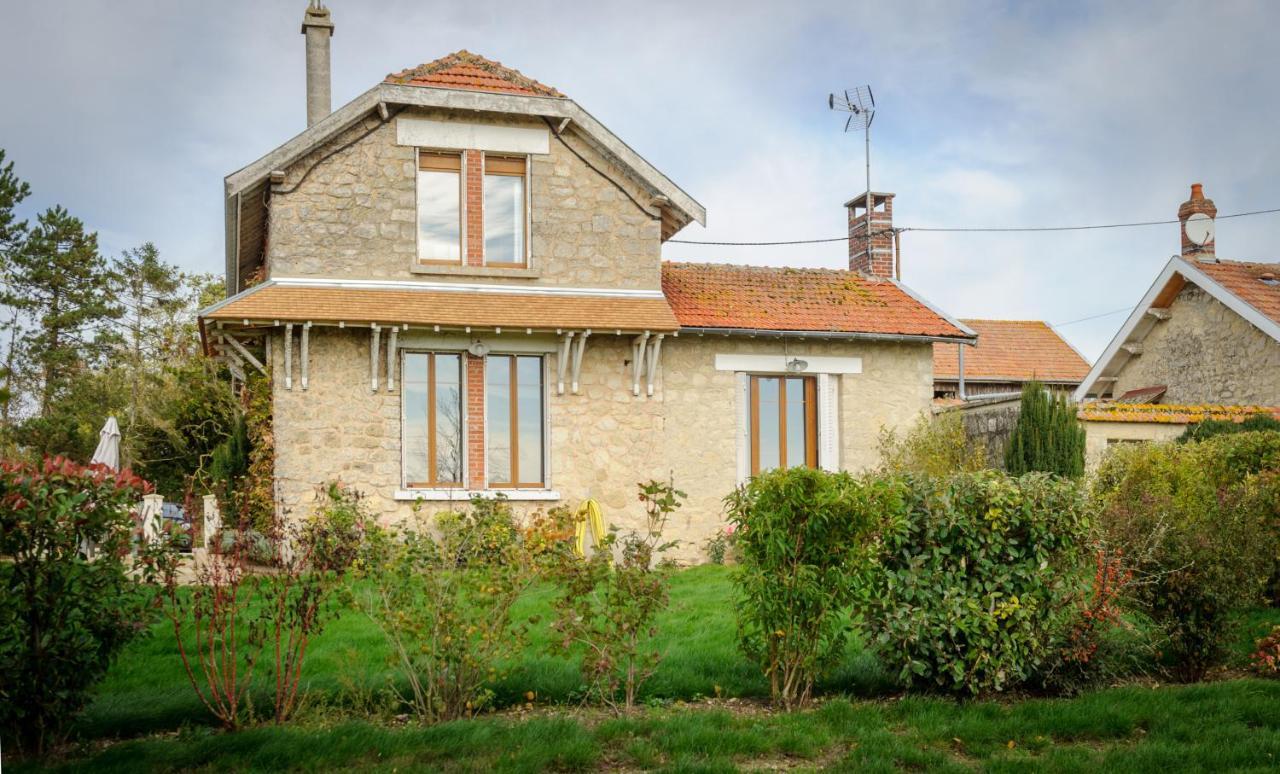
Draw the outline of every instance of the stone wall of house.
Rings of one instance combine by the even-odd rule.
[[[446,117],[441,111],[411,110],[384,123],[372,116],[287,168],[285,181],[271,198],[267,265],[270,276],[292,276],[474,282],[479,275],[498,282],[596,287],[656,289],[660,287],[660,223],[655,214],[643,211],[600,172],[604,172],[646,206],[651,196],[568,129],[564,139],[590,166],[552,134],[549,154],[532,156],[530,177],[531,257],[529,270],[417,266],[416,149],[396,144],[396,121],[400,116]],[[547,128],[535,119],[491,116],[467,120]]]
[[[950,407],[944,410],[960,412],[966,437],[971,443],[980,443],[984,445],[987,465],[998,470],[1005,467],[1005,455],[1008,444],[1020,414],[1021,402],[1020,396],[994,399],[976,400],[962,406]]]
[[[737,483],[737,406],[735,374],[714,369],[715,354],[783,354],[781,341],[687,336],[665,339],[653,397],[631,395],[631,338],[599,335],[590,338],[582,361],[580,394],[555,395],[555,355],[548,355],[551,485],[569,505],[590,497],[600,500],[607,520],[624,528],[640,527],[644,513],[636,498],[637,482],[671,477],[690,497],[669,525],[668,535],[683,542],[673,556],[683,561],[699,561],[704,541],[723,526],[722,499]],[[389,523],[411,517],[412,503],[394,499],[400,483],[400,395],[381,386],[375,394],[369,386],[369,330],[312,328],[309,389],[300,390],[297,333],[294,344],[294,391],[284,389],[282,338],[277,334],[273,349],[276,470],[283,505],[292,514],[307,513],[317,485],[338,479],[365,493],[370,510]],[[930,345],[869,342],[790,342],[786,352],[800,357],[830,355],[861,356],[864,373],[840,376],[840,466],[858,472],[878,462],[877,439],[881,426],[903,427],[931,406],[932,364]],[[424,503],[426,513],[449,508],[448,503]],[[556,505],[542,502],[517,504],[519,510]],[[488,339],[495,352],[501,352],[501,338]]]
[[[1119,373],[1113,394],[1155,385],[1167,385],[1168,390],[1162,402],[1175,404],[1280,405],[1280,344],[1195,285],[1187,284],[1170,306],[1170,319],[1158,323],[1142,342],[1143,354],[1130,358]]]

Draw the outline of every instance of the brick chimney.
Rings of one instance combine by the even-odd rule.
[[[894,254],[894,235],[892,229],[892,207],[893,193],[871,192],[868,207],[868,194],[863,193],[845,203],[848,213],[849,263],[850,270],[882,278],[891,278],[895,277]],[[871,234],[868,246],[868,228]]]
[[[305,36],[306,56],[306,96],[307,126],[310,127],[331,113],[330,50],[330,39],[334,31],[334,25],[330,18],[330,13],[321,0],[312,0],[304,15],[301,32]]]
[[[1181,226],[1181,256],[1194,259],[1206,262],[1216,262],[1213,226],[1217,211],[1213,201],[1204,197],[1202,184],[1194,182],[1191,186],[1190,198],[1179,207],[1178,216]],[[1192,235],[1202,238],[1207,232],[1208,238],[1203,244],[1198,244],[1188,232],[1188,221],[1194,215],[1202,215],[1208,218],[1206,227],[1203,218],[1197,218],[1191,227]]]

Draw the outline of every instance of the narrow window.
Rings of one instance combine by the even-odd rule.
[[[486,415],[487,471],[489,486],[497,488],[540,488],[545,486],[544,445],[544,391],[542,358],[538,356],[492,355],[487,358],[486,375]]]
[[[462,219],[461,193],[462,179],[461,155],[419,151],[417,190],[418,228],[418,259],[425,263],[459,263],[461,259]]]
[[[752,376],[750,385],[751,475],[775,468],[802,467],[817,468],[817,436],[816,379],[809,377]]]
[[[486,155],[484,161],[484,233],[485,261],[486,265],[524,266],[526,262],[525,233],[526,159],[522,157],[506,157]]]
[[[462,481],[462,407],[461,356],[456,353],[405,353],[402,372],[403,430],[405,481],[408,487],[443,487],[460,486]]]

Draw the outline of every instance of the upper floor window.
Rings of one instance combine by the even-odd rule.
[[[402,393],[403,419],[404,477],[408,487],[438,487],[461,486],[463,481],[462,364],[461,354],[456,352],[442,353],[408,352],[404,354]]]
[[[418,257],[420,261],[434,263],[460,263],[462,252],[462,154],[419,151],[418,159],[417,196],[418,224]]]
[[[524,266],[526,262],[526,196],[527,158],[486,155],[484,161],[483,209],[484,213],[484,255],[486,265]]]
[[[802,467],[816,468],[818,464],[816,393],[816,380],[812,377],[752,376],[750,384],[750,431],[751,474],[755,475],[773,468]]]

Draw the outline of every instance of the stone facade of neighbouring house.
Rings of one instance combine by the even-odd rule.
[[[644,518],[635,485],[648,479],[670,480],[689,497],[667,527],[679,560],[697,561],[704,540],[723,525],[722,499],[750,476],[781,464],[861,471],[877,463],[876,440],[882,427],[900,428],[931,408],[933,342],[973,342],[973,334],[889,277],[856,271],[662,263],[661,243],[704,215],[700,205],[561,93],[479,56],[461,52],[394,76],[272,153],[228,178],[229,298],[200,314],[208,350],[244,375],[261,367],[272,383],[276,488],[280,510],[294,518],[309,511],[317,487],[336,479],[363,493],[372,512],[389,522],[457,507],[471,497],[507,497],[518,512],[599,501],[610,524],[637,529]],[[457,257],[447,264],[420,257],[421,234],[451,233],[457,194]],[[484,217],[511,202],[487,173],[522,180],[524,219],[492,223]],[[489,236],[520,234],[519,262],[489,263]],[[421,193],[456,170],[458,187]]]

